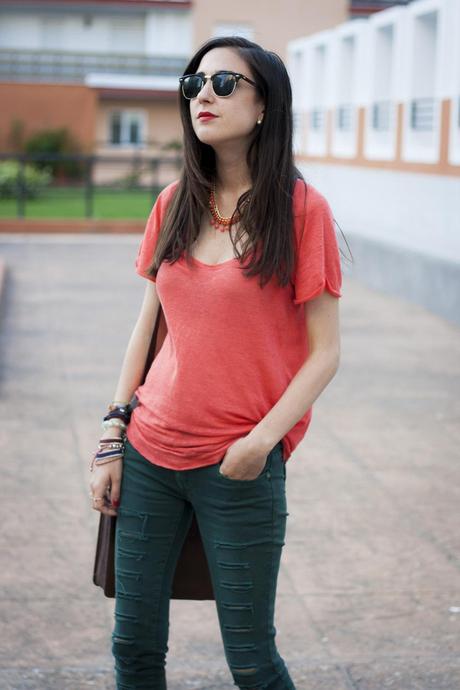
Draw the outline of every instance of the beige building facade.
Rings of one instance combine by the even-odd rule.
[[[178,106],[178,79],[195,49],[212,36],[232,34],[242,35],[277,53],[286,61],[288,41],[338,24],[347,19],[347,0],[293,0],[260,2],[195,0],[195,2],[134,0],[113,2],[109,0],[49,0],[45,3],[34,0],[18,3],[0,0],[0,92],[7,107],[0,110],[0,151],[7,152],[17,150],[18,130],[25,138],[44,129],[66,127],[79,144],[81,151],[105,156],[174,157],[183,139]],[[104,180],[110,173],[109,165],[96,171],[96,182]],[[168,180],[159,178],[160,185]]]
[[[279,54],[283,61],[287,59],[287,43],[298,37],[308,35],[339,24],[348,18],[348,0],[266,0],[254,0],[249,2],[245,0],[197,0],[192,7],[193,44],[195,48],[212,36],[236,33],[242,35]]]

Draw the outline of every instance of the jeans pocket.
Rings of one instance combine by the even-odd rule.
[[[286,466],[283,455],[283,444],[280,440],[272,449],[270,453],[271,462],[270,465],[270,473],[272,478],[282,478],[284,482],[286,479]]]
[[[273,458],[277,451],[278,443],[268,454],[266,457],[264,466],[260,472],[255,478],[251,479],[236,479],[225,475],[220,472],[220,468],[223,461],[223,457],[217,464],[218,472],[219,476],[225,480],[236,483],[248,483],[255,482],[261,478],[266,475],[270,476],[270,472]]]

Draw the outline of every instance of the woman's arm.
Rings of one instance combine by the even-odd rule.
[[[142,378],[154,327],[159,307],[159,299],[157,294],[155,282],[148,279],[141,309],[127,346],[113,400],[129,402],[134,392],[140,383]]]
[[[309,356],[289,384],[282,396],[259,423],[253,428],[248,436],[253,444],[267,454],[276,444],[304,415],[334,376],[338,368],[340,359],[339,300],[326,290],[317,297],[305,302],[306,319],[309,342]]]
[[[114,399],[118,401],[130,401],[143,376],[144,368],[159,307],[159,300],[156,290],[155,282],[148,280],[146,287],[143,301],[139,315],[129,340],[123,361]],[[98,499],[97,503],[93,500],[93,508],[107,515],[114,516],[118,514],[116,510],[119,504],[122,472],[121,458],[94,468],[90,484],[92,497]],[[117,427],[110,427],[103,431],[101,438],[122,437],[122,431]],[[110,505],[106,504],[106,496],[110,488]]]

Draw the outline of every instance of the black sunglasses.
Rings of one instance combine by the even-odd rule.
[[[187,99],[195,98],[201,90],[208,79],[211,79],[212,87],[216,96],[223,97],[227,97],[234,93],[238,80],[242,79],[255,86],[255,82],[242,74],[231,71],[223,70],[211,75],[206,75],[202,72],[183,76],[179,78],[183,96]]]

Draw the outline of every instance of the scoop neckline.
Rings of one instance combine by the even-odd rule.
[[[201,266],[212,269],[215,269],[220,267],[235,262],[233,261],[238,261],[238,257],[234,257],[219,263],[213,264],[209,264],[202,261],[198,259],[192,255],[190,255],[191,260],[198,265]]]

